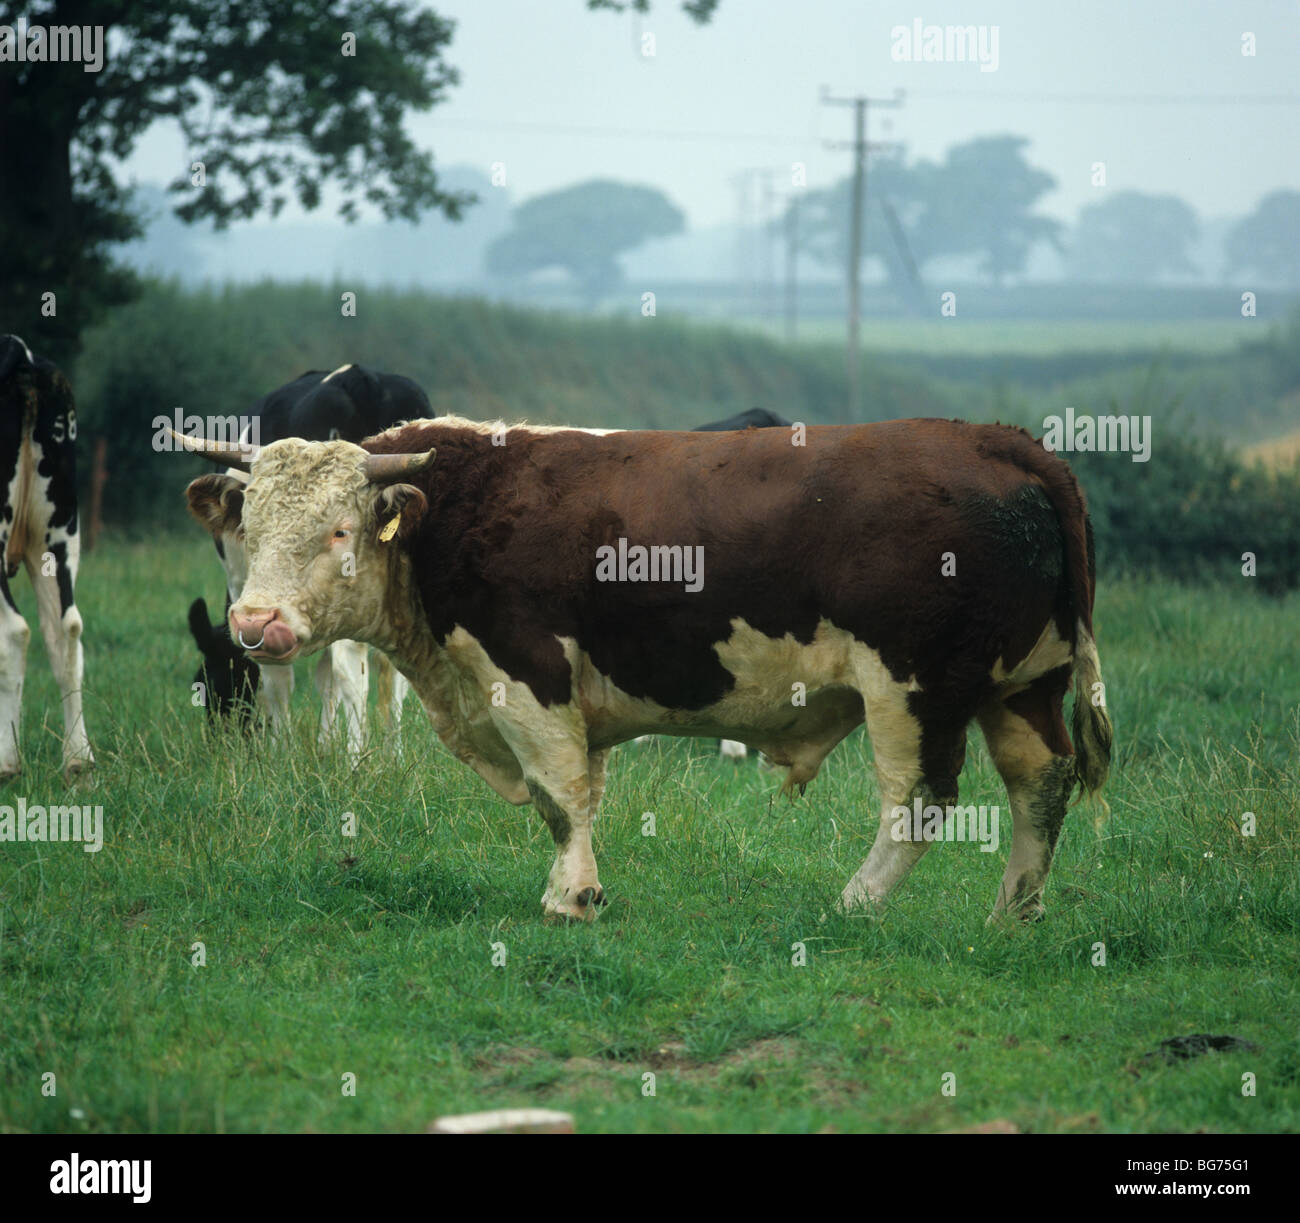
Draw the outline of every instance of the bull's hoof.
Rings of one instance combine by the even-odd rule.
[[[999,926],[1009,931],[1021,927],[1035,924],[1045,919],[1046,911],[1041,902],[1032,902],[1018,907],[994,910],[986,921],[986,926]]]
[[[582,888],[571,900],[554,901],[548,896],[543,899],[544,914],[548,919],[592,921],[596,920],[598,908],[606,904],[606,899],[603,889],[598,886]]]
[[[17,778],[22,774],[22,765],[13,765],[0,769],[0,784],[4,784]]]
[[[884,906],[884,900],[871,896],[865,885],[852,881],[842,891],[839,904],[839,911],[845,914],[876,914],[881,912]]]
[[[89,759],[78,759],[67,762],[64,767],[64,777],[66,782],[70,783],[92,772],[95,764],[93,758]]]

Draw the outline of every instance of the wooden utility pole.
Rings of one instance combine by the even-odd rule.
[[[895,109],[903,104],[903,91],[898,90],[891,100],[871,99],[863,95],[848,97],[835,97],[823,86],[820,102],[825,105],[853,106],[854,110],[854,139],[849,145],[842,142],[826,142],[830,148],[852,148],[854,155],[854,168],[849,221],[849,257],[847,270],[848,308],[847,361],[849,393],[849,421],[856,421],[859,417],[860,271],[867,179],[867,153],[888,145],[870,145],[866,138],[868,105]]]

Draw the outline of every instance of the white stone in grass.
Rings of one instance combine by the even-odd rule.
[[[544,1109],[526,1108],[500,1110],[441,1117],[434,1121],[427,1129],[427,1133],[444,1134],[535,1133],[575,1133],[572,1114]]]

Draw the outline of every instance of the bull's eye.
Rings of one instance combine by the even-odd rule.
[[[339,528],[334,531],[333,536],[334,540],[344,540],[348,538],[350,533],[347,529]]]

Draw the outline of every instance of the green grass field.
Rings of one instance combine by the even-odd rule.
[[[1103,319],[997,319],[965,318],[959,316],[947,319],[866,319],[860,331],[863,351],[938,356],[982,356],[1001,354],[1043,357],[1068,353],[1190,351],[1203,355],[1232,353],[1244,339],[1254,338],[1253,322],[1232,316],[1221,319],[1151,319],[1142,321]],[[800,321],[796,334],[797,342],[814,344],[843,343],[845,330],[842,320],[818,318]],[[734,321],[778,338],[785,336],[781,320],[749,319]]]
[[[99,769],[70,796],[59,777],[57,700],[40,644],[32,645],[24,725],[28,771],[0,792],[0,801],[102,803],[106,843],[98,855],[73,845],[0,844],[0,1131],[415,1131],[443,1113],[528,1104],[573,1110],[580,1131],[941,1131],[1004,1121],[1028,1131],[1300,1130],[1300,782],[1297,778],[1300,596],[1269,603],[1247,589],[1185,589],[1102,580],[1096,619],[1117,739],[1108,824],[1098,833],[1087,808],[1071,812],[1048,890],[1045,922],[1010,932],[984,926],[1006,857],[955,844],[933,848],[881,916],[839,916],[833,902],[868,850],[877,815],[868,741],[851,736],[798,803],[777,799],[777,775],[713,759],[706,745],[667,740],[616,751],[595,847],[611,902],[593,927],[545,925],[538,905],[551,857],[549,834],[531,810],[510,808],[439,748],[413,699],[400,744],[383,738],[353,772],[340,748],[316,748],[314,699],[299,691],[297,739],[290,747],[208,736],[187,687],[197,659],[184,625],[187,603],[200,592],[218,607],[218,562],[198,532],[131,546],[109,542],[84,560],[79,602],[87,623],[87,715]],[[1236,1034],[1260,1048],[1171,1063],[1144,1057],[1164,1038],[1198,1032]],[[975,731],[962,801],[1006,804]],[[344,812],[360,819],[356,838],[340,835]],[[1240,835],[1245,811],[1256,813],[1257,835]],[[194,943],[206,945],[206,967],[192,966]],[[58,1094],[42,1095],[42,1075],[54,1073]]]

